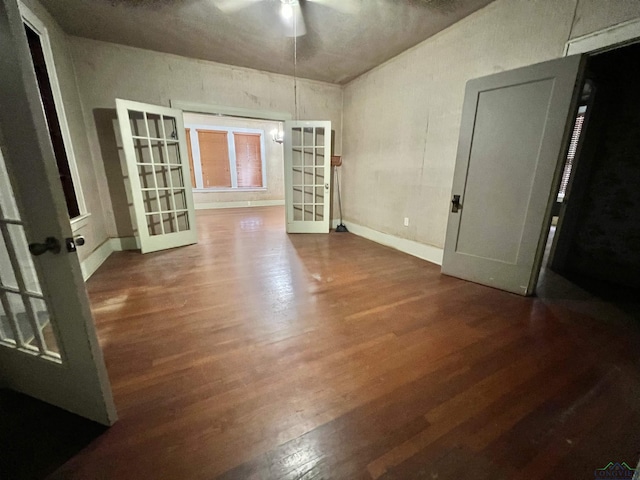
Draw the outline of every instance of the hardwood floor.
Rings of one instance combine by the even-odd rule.
[[[640,323],[623,310],[593,299],[559,295],[542,298],[524,298],[441,275],[439,267],[349,234],[285,235],[282,207],[198,212],[200,244],[144,256],[135,252],[114,253],[88,282],[88,289],[121,420],[54,473],[50,478],[79,479],[467,479],[588,479],[611,461],[635,465],[640,457]]]

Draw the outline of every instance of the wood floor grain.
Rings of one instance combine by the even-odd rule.
[[[617,461],[635,465],[640,457],[640,330],[638,321],[626,310],[566,291],[540,298],[524,298],[441,275],[437,266],[349,234],[285,235],[282,207],[198,212],[199,244],[144,256],[135,252],[114,253],[87,284],[121,420],[53,474],[51,478],[158,479],[547,479],[591,479],[595,469]]]

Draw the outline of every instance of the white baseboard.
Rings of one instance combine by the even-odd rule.
[[[362,237],[390,247],[438,265],[442,265],[443,249],[398,237],[349,222],[347,226],[349,232]],[[137,237],[122,237],[109,239],[104,242],[81,263],[81,267],[84,279],[87,280],[104,262],[113,252],[129,250],[135,250],[140,248]],[[334,230],[339,223],[339,219],[334,219],[332,223]],[[240,208],[240,206],[234,207],[209,207],[212,208]],[[257,205],[241,205],[245,206],[259,206]],[[277,203],[278,206],[284,203]]]
[[[233,208],[259,207],[268,206],[278,206],[286,204],[284,200],[257,200],[255,201],[247,201],[225,202],[197,203],[194,205],[196,210],[216,209]]]
[[[81,269],[85,282],[96,271],[113,252],[112,243],[112,239],[107,239],[84,260],[81,263]]]
[[[139,238],[131,236],[133,237],[127,237],[111,238],[110,240],[113,251],[118,251],[135,250],[140,249]]]
[[[140,248],[136,237],[122,237],[120,238],[111,238],[106,240],[85,259],[81,263],[82,274],[85,281],[91,277],[95,272],[107,259],[113,252],[128,250],[135,250]]]
[[[354,223],[348,222],[346,225],[349,231],[354,234],[373,241],[380,244],[391,247],[400,251],[438,265],[442,265],[443,255],[443,249],[411,240],[403,239],[399,237],[374,230]],[[333,219],[333,229],[339,224],[339,220]]]

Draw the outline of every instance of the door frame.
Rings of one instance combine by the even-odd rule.
[[[284,129],[284,122],[292,120],[293,116],[292,113],[235,107],[179,100],[170,100],[171,108],[181,109],[185,113],[212,115],[219,115],[237,118],[242,118],[258,120],[263,120],[282,123]],[[259,201],[248,201],[247,206],[274,206],[287,204],[284,197],[281,203],[272,203],[272,201],[265,201],[269,204],[261,205]],[[282,164],[281,170],[283,186],[284,186],[285,171],[284,162],[284,148],[280,160]],[[269,132],[265,132],[265,143],[270,141]],[[204,191],[194,186],[194,192],[199,193]],[[233,208],[238,206],[238,202],[234,202],[228,208]],[[286,220],[286,210],[285,212],[285,222]],[[268,171],[268,164],[266,166]]]
[[[569,56],[577,54],[590,54],[601,53],[605,51],[615,49],[630,44],[640,42],[640,17],[584,35],[577,37],[566,42],[563,56]]]
[[[292,120],[292,115],[286,112],[282,112],[262,110],[258,110],[227,106],[177,100],[170,100],[171,108],[179,109],[188,113],[196,113],[227,116],[272,121],[278,121],[282,122]]]
[[[575,54],[583,54],[586,62],[591,57],[599,54],[615,50],[640,42],[640,17],[572,39],[566,42],[564,53],[564,57]],[[575,158],[567,189],[568,199],[579,200],[583,194],[584,182],[588,171],[578,177],[579,184],[575,184],[576,173],[579,165],[583,168],[590,167],[593,153],[593,131],[598,129],[599,122],[593,123],[592,117],[594,106],[594,100],[597,93],[597,86],[588,102],[588,108],[585,120],[585,125]],[[564,269],[570,245],[562,236],[563,232],[571,237],[576,225],[574,215],[568,217],[566,214],[567,208],[562,204],[558,217],[558,221],[547,264],[554,269],[560,271]],[[554,187],[556,194],[559,188],[559,184]],[[546,235],[550,233],[551,225],[550,223]],[[592,132],[591,136],[587,137],[590,129]],[[584,158],[586,154],[588,158]]]

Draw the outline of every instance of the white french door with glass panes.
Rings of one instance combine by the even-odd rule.
[[[292,121],[285,123],[284,157],[285,163],[285,192],[286,214],[286,233],[328,233],[330,228],[330,207],[331,121]]]
[[[116,99],[117,111],[134,208],[137,228],[142,254],[197,243],[197,235],[185,130],[181,110]]]
[[[74,246],[68,214],[38,89],[22,20],[15,0],[0,0],[0,92],[0,221],[0,387],[16,390],[106,425],[116,422],[116,414],[106,370],[95,330],[80,266]]]

